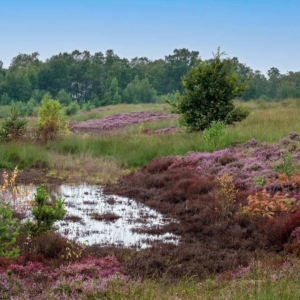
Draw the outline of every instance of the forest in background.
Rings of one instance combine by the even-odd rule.
[[[173,54],[167,55],[163,59],[151,60],[146,57],[136,57],[132,59],[121,58],[112,50],[108,50],[104,53],[98,52],[93,55],[88,51],[81,52],[76,50],[71,53],[60,53],[44,61],[39,60],[39,53],[35,52],[31,54],[20,54],[13,58],[9,67],[5,68],[0,60],[0,105],[8,105],[14,103],[19,106],[21,114],[30,114],[33,107],[39,104],[44,95],[48,93],[65,107],[77,101],[79,107],[87,110],[96,107],[107,105],[123,103],[146,103],[163,102],[166,96],[173,101],[175,91],[182,92],[181,79],[201,58],[198,51],[191,51],[184,48],[174,50]],[[289,72],[283,75],[275,66],[268,70],[267,77],[258,70],[254,70],[239,61],[237,57],[230,58],[230,64],[242,82],[246,81],[249,88],[241,95],[240,100],[246,101],[251,99],[266,100],[293,98],[300,98],[300,72]]]

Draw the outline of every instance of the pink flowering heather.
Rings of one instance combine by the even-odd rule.
[[[271,144],[267,143],[263,143],[255,140],[250,140],[244,143],[211,153],[207,152],[189,152],[183,158],[178,158],[171,164],[169,168],[176,168],[184,166],[191,166],[195,167],[203,174],[210,174],[218,176],[226,172],[234,178],[236,186],[239,190],[248,190],[254,189],[254,181],[256,177],[268,178],[277,176],[273,169],[275,165],[280,163],[282,159],[281,156],[283,152],[291,152],[295,164],[300,166],[300,151],[296,144],[300,139],[300,135],[296,133],[291,133],[290,135],[276,143]],[[270,192],[274,187],[276,192],[276,187],[269,186]]]
[[[79,262],[72,263],[67,265],[63,265],[55,269],[51,269],[38,262],[30,262],[25,265],[11,264],[8,269],[13,273],[9,276],[6,271],[0,274],[0,299],[4,299],[9,296],[12,297],[6,299],[55,299],[59,296],[59,299],[79,299],[84,294],[95,293],[99,291],[105,291],[109,282],[116,279],[123,281],[128,280],[127,276],[123,275],[119,268],[120,264],[114,257],[108,256],[104,258],[98,258],[88,257]]]
[[[101,119],[95,119],[77,123],[78,124],[72,124],[72,128],[75,130],[84,130],[91,129],[95,130],[96,129],[100,131],[116,130],[124,127],[127,125],[137,124],[145,122],[176,118],[179,116],[176,114],[164,114],[160,113],[160,114],[149,112],[143,111],[141,112],[137,112],[117,114],[115,115],[107,116]]]

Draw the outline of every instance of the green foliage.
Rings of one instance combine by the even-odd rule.
[[[232,124],[236,122],[239,122],[247,118],[250,113],[249,109],[245,108],[247,107],[239,106],[235,106],[233,110],[229,112],[225,119],[225,123],[228,124]]]
[[[148,79],[139,80],[139,76],[135,76],[134,80],[127,85],[127,86],[123,92],[122,98],[122,102],[127,103],[148,103],[155,102],[157,97],[155,89],[153,88]]]
[[[294,172],[298,169],[292,157],[292,153],[288,152],[284,152],[286,153],[282,153],[281,157],[282,159],[282,163],[279,164],[274,167],[274,171],[280,174],[285,174],[290,178]]]
[[[196,131],[203,130],[208,127],[214,121],[223,121],[228,124],[239,121],[246,116],[245,112],[235,108],[233,100],[236,97],[247,88],[245,84],[240,82],[237,74],[233,73],[232,69],[229,64],[228,59],[222,59],[222,54],[219,50],[212,60],[198,62],[182,80],[182,84],[184,88],[184,93],[182,96],[178,95],[176,103],[169,102],[181,116],[180,117],[181,124],[187,127],[189,131]]]
[[[27,125],[27,121],[24,119],[20,119],[19,117],[19,113],[15,105],[14,104],[11,108],[10,114],[9,118],[6,118],[2,124],[0,131],[0,141],[8,142],[13,140],[14,141],[19,140],[25,134]]]
[[[0,206],[0,257],[12,258],[16,258],[19,254],[19,248],[17,247],[13,247],[16,241],[16,236],[18,235],[19,231],[18,220],[13,218],[12,216],[13,214],[12,210],[7,203],[2,203]]]
[[[64,111],[67,116],[75,115],[80,110],[80,106],[79,105],[77,102],[78,101],[74,101],[72,102],[66,107],[65,107]]]
[[[10,97],[7,93],[3,93],[1,96],[1,100],[0,100],[2,105],[7,105],[11,103],[12,99]]]
[[[72,98],[70,94],[68,93],[63,89],[61,90],[60,90],[58,94],[56,99],[58,100],[60,104],[67,105],[68,105],[72,102]]]
[[[31,98],[27,103],[21,102],[20,101],[12,102],[12,105],[16,106],[17,109],[21,116],[26,116],[33,115],[35,111],[35,107],[37,106],[37,101],[33,98]]]
[[[265,184],[265,180],[264,176],[254,176],[253,185],[256,186],[263,186]]]
[[[32,204],[32,212],[35,222],[28,220],[25,225],[31,234],[35,235],[52,230],[54,230],[53,224],[57,221],[63,219],[66,213],[65,207],[62,199],[56,199],[51,202],[53,203],[47,203],[48,198],[48,194],[42,186],[39,186],[35,195],[34,200]]]
[[[42,100],[41,104],[42,104],[38,112],[38,117],[39,117],[38,121],[37,126],[38,131],[41,137],[44,142],[55,139],[58,135],[60,131],[64,129],[65,125],[65,121],[62,116],[60,110],[61,107],[59,102],[50,98],[49,95],[46,94]]]
[[[89,102],[83,104],[82,106],[82,110],[87,112],[90,111],[95,108],[95,106],[91,101],[87,101]]]
[[[107,105],[110,104],[117,105],[115,104],[121,103],[122,98],[120,94],[119,95],[119,90],[118,81],[116,77],[114,77],[111,82],[109,90],[106,93],[104,99],[105,97],[103,104]]]
[[[226,131],[225,129],[226,127],[225,123],[220,121],[213,121],[210,126],[204,130],[203,135],[204,139],[210,144],[212,145],[214,150],[217,148],[220,138],[225,135]]]
[[[17,165],[22,170],[26,169],[37,168],[44,168],[48,166],[48,155],[45,149],[41,147],[37,147],[36,145],[28,144],[10,143],[6,143],[1,145],[0,150],[0,168],[8,169],[12,170]]]

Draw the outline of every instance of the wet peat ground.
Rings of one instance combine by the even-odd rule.
[[[129,273],[135,273],[142,276],[146,274],[151,276],[156,275],[160,276],[166,274],[172,278],[195,275],[200,278],[227,270],[230,270],[242,265],[247,265],[254,257],[255,250],[259,248],[262,254],[268,251],[272,252],[281,250],[280,244],[276,243],[272,237],[269,224],[260,218],[254,218],[244,215],[236,216],[236,207],[231,208],[231,216],[221,216],[217,209],[214,190],[215,185],[213,175],[203,175],[194,168],[190,167],[182,167],[169,170],[165,168],[169,165],[168,158],[154,160],[148,167],[122,178],[118,184],[107,186],[104,192],[117,194],[135,199],[164,214],[169,217],[176,218],[181,222],[154,229],[146,231],[153,234],[169,232],[181,236],[179,245],[164,243],[158,244],[149,249],[135,252],[130,259],[123,262],[126,269]],[[246,197],[246,193],[240,191],[239,198],[242,203]]]
[[[107,185],[104,189],[104,193],[108,195],[117,195],[130,198],[142,203],[170,218],[178,220],[165,226],[156,226],[151,228],[139,229],[141,232],[155,235],[169,232],[181,237],[179,244],[164,242],[155,242],[150,248],[138,250],[114,246],[102,246],[92,245],[84,249],[84,256],[103,257],[107,255],[113,255],[120,261],[123,272],[134,277],[147,276],[164,276],[171,279],[193,276],[202,278],[247,265],[257,256],[261,259],[268,255],[294,253],[299,254],[299,242],[289,243],[291,235],[295,228],[300,227],[300,210],[296,209],[290,212],[281,213],[273,219],[261,216],[256,216],[239,212],[240,208],[247,205],[247,197],[255,192],[263,189],[263,187],[254,187],[250,183],[257,174],[264,174],[268,176],[277,176],[271,168],[274,163],[280,162],[282,151],[293,151],[294,158],[299,162],[300,150],[295,147],[300,139],[300,135],[291,134],[286,138],[277,143],[271,144],[264,144],[257,141],[252,141],[213,153],[197,153],[187,154],[185,158],[173,157],[164,157],[154,159],[146,166],[121,178],[118,183]],[[238,189],[236,200],[228,209],[226,214],[222,213],[218,199],[216,177],[224,168],[227,172],[234,175],[235,183]],[[264,187],[274,193],[289,194],[300,201],[300,181],[292,184],[289,180],[281,181],[277,177],[271,182]],[[19,181],[38,182],[39,171],[20,173]],[[49,237],[47,250],[55,256],[60,250],[55,250],[58,244],[66,245],[54,234],[52,245]],[[35,243],[45,244],[42,238]],[[25,241],[19,240],[20,246]],[[36,246],[39,251],[44,251]]]
[[[239,212],[242,207],[246,206],[248,196],[265,188],[273,195],[277,193],[289,197],[295,197],[299,206],[299,183],[286,180],[280,180],[271,168],[275,162],[280,162],[281,152],[293,149],[294,163],[298,163],[299,150],[294,147],[300,137],[292,133],[286,138],[282,139],[279,143],[269,144],[262,143],[253,140],[229,149],[218,151],[211,154],[187,154],[185,158],[173,157],[163,157],[152,160],[149,165],[120,179],[118,183],[106,186],[104,192],[108,194],[115,194],[128,197],[139,201],[171,218],[175,218],[181,222],[167,225],[161,228],[152,228],[152,234],[168,232],[181,236],[179,245],[165,243],[157,244],[150,249],[135,252],[129,259],[123,260],[123,265],[128,273],[143,276],[147,274],[151,276],[155,275],[173,278],[187,276],[195,276],[202,278],[247,265],[259,256],[259,259],[276,254],[284,255],[290,252],[299,254],[299,239],[291,240],[291,233],[300,226],[300,213],[299,207],[290,212],[280,212],[273,218]],[[218,196],[216,178],[218,173],[225,169],[233,175],[238,190],[236,201],[230,205],[226,214],[222,213]],[[274,177],[274,181],[262,187],[255,187],[250,183],[256,173],[268,174]],[[214,167],[205,167],[209,161],[213,161]],[[198,155],[197,159],[193,159],[194,155]],[[151,229],[146,232],[151,233]]]

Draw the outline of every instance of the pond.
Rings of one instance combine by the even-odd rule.
[[[146,206],[131,199],[114,195],[110,196],[104,195],[102,187],[84,184],[75,186],[69,185],[43,185],[51,198],[63,198],[67,212],[64,220],[56,222],[55,225],[60,233],[68,238],[90,245],[94,244],[105,245],[114,245],[127,247],[142,248],[148,247],[152,243],[156,241],[163,241],[167,242],[178,243],[179,237],[169,233],[158,235],[139,233],[139,229],[144,232],[148,229],[155,227],[161,227],[177,220],[166,218],[156,211]],[[30,193],[34,194],[37,187],[33,187]]]

